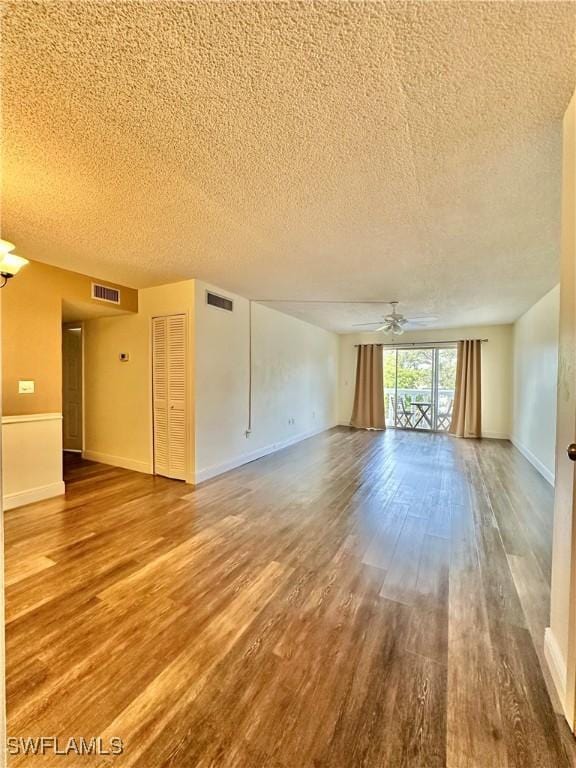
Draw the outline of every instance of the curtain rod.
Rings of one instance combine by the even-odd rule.
[[[460,341],[478,341],[482,343],[487,343],[489,339],[460,339],[458,340],[443,340],[435,341],[413,342],[382,343],[370,344],[355,344],[354,347],[365,346],[371,346],[371,345],[387,347],[401,347],[416,346],[420,347],[438,344],[448,344],[457,343]]]

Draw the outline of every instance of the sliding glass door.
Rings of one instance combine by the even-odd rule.
[[[447,431],[450,425],[454,395],[456,364],[456,348],[452,346],[418,346],[384,348],[384,387],[387,425],[403,429],[434,431]]]

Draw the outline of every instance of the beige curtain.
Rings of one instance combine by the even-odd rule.
[[[367,429],[385,429],[384,395],[383,376],[383,350],[381,345],[359,345],[358,350],[356,376],[356,384],[353,411],[351,419],[351,426]]]
[[[459,437],[470,438],[481,438],[481,342],[477,340],[464,340],[458,342],[456,384],[453,413],[449,432]]]

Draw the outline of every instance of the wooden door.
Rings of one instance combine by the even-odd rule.
[[[82,451],[83,445],[82,423],[83,419],[83,371],[82,328],[77,325],[73,327],[62,326],[62,356],[63,436],[63,449],[71,451]]]
[[[153,318],[152,324],[153,396],[154,464],[154,473],[176,479],[186,479],[187,434],[188,416],[186,404],[187,377],[186,334],[186,315],[172,315]]]

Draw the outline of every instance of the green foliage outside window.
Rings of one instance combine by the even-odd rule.
[[[398,389],[431,389],[432,383],[432,365],[434,349],[410,349],[398,351],[398,369],[397,373],[398,381]],[[439,389],[454,389],[456,366],[456,349],[441,349],[439,353],[439,366],[438,385]],[[384,385],[386,390],[394,390],[396,375],[396,350],[384,350]]]

